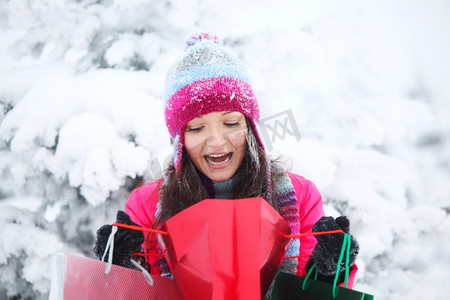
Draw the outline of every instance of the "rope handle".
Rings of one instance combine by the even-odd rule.
[[[110,225],[129,229],[134,230],[142,231],[165,235],[169,234],[165,231],[149,228],[133,225],[125,224],[117,222]],[[343,230],[339,229],[335,230],[316,232],[310,232],[298,234],[288,234],[290,235],[282,234],[286,238],[299,238],[305,236],[313,236],[329,234],[345,233]],[[132,255],[141,256],[164,257],[164,254],[152,253],[135,253]],[[291,259],[305,257],[309,257],[313,254],[302,254],[304,255],[293,256],[282,258],[285,259]]]
[[[105,269],[105,275],[108,275],[109,271],[110,272],[112,265],[113,256],[114,246],[114,237],[118,229],[118,227],[116,226],[112,226],[111,232],[108,238],[107,243],[105,248],[104,253],[101,259],[101,260],[103,263],[107,253],[108,253],[108,260]]]
[[[155,233],[166,235],[169,234],[165,231],[158,230],[150,228],[149,228],[133,225],[125,224],[117,222],[114,223],[110,225],[115,226],[129,229],[141,231],[145,231]]]
[[[284,235],[285,238],[296,238],[306,236],[313,236],[329,234],[334,234],[341,233],[345,234],[345,232],[343,230],[339,229],[337,230],[324,231],[316,232],[309,232],[305,233],[297,234]]]
[[[312,267],[309,270],[306,275],[302,285],[302,290],[305,290],[308,286],[308,280],[313,270],[316,269],[315,276],[315,278],[313,279],[317,280],[318,274],[318,269],[316,267],[316,263],[314,263]]]
[[[114,226],[121,227],[134,230],[143,231],[160,234],[167,235],[169,234],[165,231],[149,228],[134,225],[130,225],[116,222],[110,225]],[[297,234],[291,234],[287,235],[283,234],[284,238],[296,238],[306,236],[312,236],[328,234],[345,233],[343,230],[339,229],[337,230],[326,231],[316,232],[312,232]]]
[[[342,260],[344,256],[344,254],[346,254],[345,267],[345,276],[344,285],[346,289],[348,285],[349,269],[349,257],[351,242],[351,238],[349,234],[344,234],[343,243],[342,242],[341,252],[338,260],[336,274],[333,284],[333,297],[334,299],[337,295],[337,283],[339,275]]]

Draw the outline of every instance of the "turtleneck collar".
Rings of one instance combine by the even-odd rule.
[[[232,198],[232,194],[233,182],[237,180],[241,177],[241,172],[239,168],[234,175],[229,179],[225,181],[219,182],[214,181],[210,179],[202,173],[198,172],[201,180],[205,187],[208,192],[210,198],[223,199],[228,199]]]

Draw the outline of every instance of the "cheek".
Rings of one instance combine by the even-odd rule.
[[[197,136],[187,135],[185,135],[184,142],[184,146],[191,159],[195,159],[199,154],[201,152],[202,146],[202,139]]]
[[[231,138],[231,143],[232,143],[234,148],[241,149],[245,148],[246,144],[246,130],[242,130],[233,134],[233,135]]]

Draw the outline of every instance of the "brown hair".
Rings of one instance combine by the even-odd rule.
[[[233,182],[232,193],[232,198],[238,199],[262,196],[265,199],[277,210],[278,206],[276,199],[277,184],[280,178],[287,173],[286,163],[279,158],[273,160],[269,160],[263,148],[258,142],[253,128],[250,121],[247,118],[247,147],[246,154],[242,163],[240,170],[246,180],[238,180]],[[180,168],[177,173],[173,164],[170,164],[165,171],[166,182],[160,186],[159,195],[161,206],[161,211],[153,225],[154,229],[160,227],[166,220],[185,209],[209,197],[208,192],[201,180],[199,174],[185,150],[183,152]],[[147,239],[146,251],[150,253],[150,249],[154,249],[156,245],[153,238],[150,235]],[[267,177],[270,171],[270,183]]]

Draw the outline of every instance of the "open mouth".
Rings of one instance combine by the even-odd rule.
[[[230,160],[232,156],[232,154],[230,151],[229,153],[217,155],[206,155],[204,156],[206,160],[209,164],[216,165],[224,163]]]

